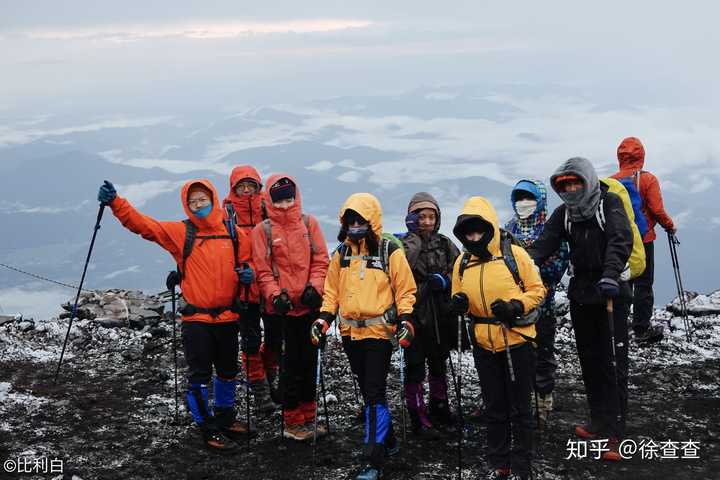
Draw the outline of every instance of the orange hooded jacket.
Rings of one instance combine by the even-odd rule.
[[[618,147],[617,154],[620,171],[611,176],[616,179],[632,176],[639,171],[639,192],[643,203],[642,210],[648,224],[648,230],[642,239],[645,244],[656,240],[654,227],[657,222],[665,229],[675,229],[672,219],[665,210],[661,193],[659,182],[655,176],[649,172],[643,171],[645,152],[642,143],[635,137],[629,137],[624,139]]]
[[[184,272],[181,284],[182,295],[190,304],[204,308],[222,307],[231,305],[238,290],[238,277],[234,270],[235,265],[233,245],[231,239],[196,239],[191,255],[187,258],[187,265],[182,265],[184,244],[186,235],[186,225],[181,221],[160,222],[139,212],[124,198],[117,196],[110,205],[114,214],[124,227],[148,240],[153,241],[169,252]],[[188,181],[181,189],[181,202],[187,216],[197,226],[197,236],[220,235],[228,235],[216,190],[210,181],[206,179]],[[187,198],[190,187],[197,184],[202,185],[212,193],[213,206],[210,214],[205,218],[199,218],[192,214],[187,204]],[[197,321],[209,323],[220,323],[234,321],[239,318],[238,314],[226,310],[216,317],[209,314],[200,313],[190,316],[183,316],[183,321]],[[251,258],[250,242],[245,233],[238,229],[238,263],[250,262]]]
[[[223,207],[230,203],[232,204],[235,212],[237,227],[244,231],[249,239],[252,229],[256,225],[264,220],[264,214],[262,186],[261,178],[256,169],[248,165],[242,165],[234,168],[231,173],[230,178],[230,192],[223,202]],[[239,181],[248,178],[254,180],[259,185],[259,190],[256,194],[239,196],[235,193],[234,188]],[[259,303],[260,295],[259,288],[256,281],[251,284],[248,294],[248,301],[251,303]],[[241,300],[245,300],[244,291],[241,291]]]
[[[295,204],[286,210],[274,208],[267,188],[264,195],[268,216],[271,225],[272,259],[269,257],[265,230],[262,223],[255,226],[251,234],[253,259],[257,270],[257,280],[261,294],[265,301],[265,311],[272,313],[272,299],[281,293],[282,289],[286,289],[293,307],[288,316],[301,316],[311,311],[301,303],[300,298],[306,286],[311,284],[321,296],[329,262],[327,245],[317,220],[312,216],[308,216],[308,225],[307,229],[302,218],[302,203],[300,190],[294,178],[285,174],[275,174],[268,178],[267,185],[271,185],[283,178],[287,178],[295,184],[296,189]],[[279,274],[276,280],[273,274],[271,259],[275,264]],[[312,238],[315,251],[311,254],[310,238]]]

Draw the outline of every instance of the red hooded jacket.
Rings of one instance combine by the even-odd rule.
[[[295,184],[296,188],[295,204],[287,210],[278,209],[273,206],[267,188],[264,194],[272,235],[272,255],[279,273],[278,280],[274,278],[271,260],[268,256],[267,239],[262,223],[255,226],[251,234],[253,258],[256,267],[257,279],[265,304],[265,310],[272,313],[272,299],[286,289],[289,295],[293,308],[287,315],[292,316],[301,316],[311,311],[299,301],[307,284],[311,285],[322,295],[329,262],[327,246],[318,222],[313,216],[308,216],[308,228],[302,220],[302,202],[299,188],[296,181],[291,176],[284,174],[274,174],[267,181],[267,185],[272,185],[282,178],[287,178]],[[312,255],[309,238],[312,238],[315,250]]]
[[[661,193],[659,182],[655,176],[649,172],[643,170],[645,154],[644,148],[640,140],[634,137],[628,137],[623,140],[617,150],[617,154],[620,171],[611,177],[618,179],[631,176],[639,171],[639,191],[643,204],[642,210],[647,220],[648,230],[643,239],[644,244],[656,240],[654,227],[657,222],[664,228],[674,230],[675,228],[672,220],[665,210]]]
[[[238,277],[234,270],[235,265],[233,245],[231,239],[196,240],[191,254],[187,260],[187,265],[182,265],[184,244],[186,235],[186,225],[181,221],[158,221],[137,211],[127,200],[118,196],[113,201],[110,206],[114,214],[124,227],[148,240],[153,241],[169,252],[184,272],[181,284],[182,295],[190,304],[204,308],[222,307],[231,305],[238,290]],[[187,216],[197,226],[197,236],[220,235],[228,235],[216,190],[210,181],[206,179],[188,181],[181,189],[181,202]],[[188,188],[199,183],[212,193],[213,208],[211,212],[206,218],[199,218],[192,214],[187,204]],[[220,323],[238,320],[238,314],[226,310],[216,317],[209,314],[200,313],[190,316],[183,316],[183,321],[197,321],[209,323]],[[251,247],[249,239],[242,230],[237,229],[239,248],[237,258],[239,263],[251,261]]]
[[[248,165],[242,165],[234,168],[231,173],[230,178],[230,192],[223,202],[223,208],[229,203],[232,203],[236,216],[237,227],[244,231],[249,238],[253,227],[264,220],[263,203],[264,203],[261,178],[256,169]],[[254,180],[259,186],[259,191],[251,195],[244,195],[240,196],[236,194],[234,188],[237,183],[246,178]],[[251,303],[259,303],[260,291],[256,280],[251,286],[249,291],[247,300]],[[244,296],[244,292],[241,292],[241,300],[245,300]]]

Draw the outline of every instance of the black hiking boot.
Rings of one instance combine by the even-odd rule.
[[[448,402],[447,400],[437,399],[431,398],[429,401],[429,405],[428,414],[432,422],[436,425],[442,425],[447,427],[457,425],[457,418],[451,413]]]
[[[222,453],[231,453],[238,448],[237,444],[217,429],[213,427],[206,427],[201,429],[201,431],[203,442],[206,448],[212,451]]]
[[[635,330],[634,338],[636,343],[641,344],[649,344],[657,342],[662,340],[664,336],[663,327],[659,325],[655,325],[657,326],[652,326],[644,330]]]

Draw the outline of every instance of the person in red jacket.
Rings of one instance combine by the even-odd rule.
[[[107,181],[100,188],[97,200],[108,205],[125,228],[159,245],[172,255],[179,269],[182,294],[187,304],[181,311],[184,354],[188,367],[187,405],[193,419],[200,427],[205,445],[209,448],[223,451],[234,450],[237,446],[227,438],[238,440],[242,437],[255,434],[247,424],[235,418],[235,398],[238,349],[239,292],[241,284],[250,285],[255,274],[250,266],[239,267],[251,259],[250,243],[246,235],[238,229],[234,232],[238,242],[234,242],[224,222],[224,217],[215,188],[208,179],[188,181],[181,189],[181,200],[188,221],[158,221],[137,211],[126,199],[118,196],[113,185]],[[195,240],[189,255],[185,247],[188,229],[195,229]],[[213,411],[208,406],[208,385],[212,377],[214,367],[216,374],[213,380]]]
[[[656,341],[662,338],[662,327],[652,327],[651,322],[654,305],[653,283],[654,279],[654,241],[656,237],[654,229],[657,222],[668,232],[674,234],[677,229],[664,207],[659,181],[652,173],[642,170],[645,158],[645,151],[643,145],[639,139],[634,137],[628,137],[621,142],[617,150],[617,155],[620,171],[612,176],[617,179],[628,177],[632,177],[642,199],[642,210],[648,225],[648,229],[643,238],[644,247],[646,256],[646,267],[644,273],[633,281],[633,318],[632,325],[636,342],[647,342]]]
[[[271,395],[271,389],[278,370],[277,357],[270,349],[266,349],[261,340],[259,288],[256,281],[241,291],[241,298],[247,305],[240,327],[242,338],[242,361],[245,368],[246,377],[250,382],[257,409],[262,413],[272,412],[275,408]],[[236,226],[249,236],[255,225],[262,222],[265,218],[261,179],[256,169],[248,165],[234,167],[230,176],[230,192],[223,202],[227,214],[233,214]]]
[[[300,191],[295,180],[286,174],[275,174],[268,179],[265,194],[268,219],[255,226],[251,233],[254,264],[257,269],[257,279],[265,309],[264,316],[266,346],[282,352],[280,388],[282,392],[284,431],[285,437],[301,441],[311,438],[316,411],[315,392],[316,352],[308,333],[322,303],[323,288],[329,262],[327,246],[318,222],[313,216],[303,214]]]

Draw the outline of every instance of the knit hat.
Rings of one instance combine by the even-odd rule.
[[[277,181],[271,186],[270,185],[269,194],[273,203],[288,199],[295,198],[296,194],[296,187],[294,183],[289,179],[287,177],[283,177]]]

